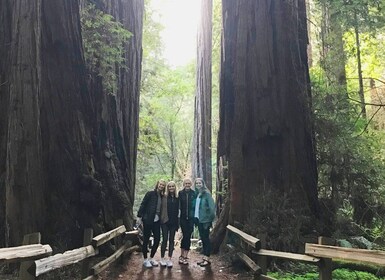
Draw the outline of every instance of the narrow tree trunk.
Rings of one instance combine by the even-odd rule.
[[[256,231],[263,222],[264,216],[260,216],[258,210],[274,202],[282,208],[282,212],[269,213],[274,216],[294,211],[298,217],[308,217],[307,224],[301,220],[292,221],[299,225],[298,230],[302,232],[310,229],[310,218],[318,215],[317,178],[314,143],[311,120],[311,99],[306,50],[307,38],[305,1],[273,1],[269,0],[253,1],[241,1],[223,0],[223,14],[224,24],[221,77],[220,122],[220,130],[218,144],[218,156],[226,155],[229,162],[229,178],[230,204],[229,223],[236,221],[249,225]],[[275,231],[272,227],[265,231]]]
[[[360,41],[358,25],[357,16],[355,13],[355,25],[354,27],[356,44],[357,54],[357,68],[358,72],[359,90],[359,95],[361,103],[361,110],[363,118],[366,118],[366,109],[365,104],[364,89],[363,85],[362,68],[361,56]]]
[[[194,135],[192,159],[192,174],[194,178],[200,177],[204,179],[211,192],[212,188],[211,140],[211,116],[212,74],[212,0],[201,0],[201,13],[200,26],[198,30],[197,78],[195,104],[194,121]]]

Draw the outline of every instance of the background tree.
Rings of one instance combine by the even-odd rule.
[[[317,176],[310,107],[311,101],[306,49],[307,39],[305,1],[292,1],[288,2],[278,1],[247,1],[237,2],[224,0],[222,6],[224,23],[221,75],[221,87],[220,128],[218,142],[218,156],[227,156],[228,162],[230,201],[229,223],[236,221],[251,226],[252,231],[266,231],[271,236],[281,236],[285,234],[283,224],[290,224],[291,232],[302,233],[310,230],[310,217],[318,216]],[[293,234],[291,240],[284,244],[282,239],[275,239],[275,245],[295,249],[297,241]],[[277,205],[268,213],[262,213],[271,203]],[[267,217],[277,217],[274,224],[268,223]]]
[[[194,136],[192,158],[192,177],[197,178],[199,177],[204,179],[210,191],[212,190],[212,173],[211,150],[211,116],[212,104],[211,100],[212,96],[212,30],[213,2],[210,0],[201,0],[201,11],[200,24],[198,29],[197,42],[197,75],[194,117]]]
[[[116,218],[122,218],[127,228],[132,226],[133,216],[132,207],[134,203],[134,195],[136,176],[136,163],[139,127],[139,92],[141,76],[143,14],[144,8],[143,1],[134,1],[120,0],[116,1],[102,0],[84,2],[90,8],[84,11],[82,19],[83,26],[83,37],[85,44],[87,66],[90,72],[88,83],[92,93],[94,107],[93,116],[93,147],[96,160],[95,165],[97,180],[103,185],[103,196],[110,198],[103,201],[103,223],[109,228],[114,227]],[[94,17],[90,18],[89,13],[93,13]]]

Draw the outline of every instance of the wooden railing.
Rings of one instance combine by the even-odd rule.
[[[234,236],[238,237],[238,242],[232,242],[237,244],[227,244],[228,248],[235,253],[240,260],[253,271],[254,279],[274,279],[265,275],[267,274],[266,257],[271,257],[316,264],[319,268],[319,279],[324,280],[332,280],[332,260],[342,260],[346,261],[367,263],[381,266],[385,266],[385,251],[357,249],[337,247],[322,244],[329,243],[329,238],[319,237],[318,244],[305,243],[305,254],[299,254],[284,252],[269,250],[265,249],[265,243],[264,238],[256,238],[240,230],[233,226],[227,225],[227,240],[234,240]]]
[[[132,246],[133,242],[138,236],[138,231],[134,231],[126,232],[126,227],[122,225],[110,231],[94,237],[92,229],[86,229],[84,233],[84,246],[76,249],[67,251],[63,253],[52,255],[52,248],[48,245],[39,244],[41,239],[40,233],[29,234],[24,237],[23,243],[36,243],[38,244],[25,245],[16,247],[0,249],[0,263],[14,263],[21,262],[19,275],[19,279],[24,280],[35,279],[41,275],[63,267],[77,263],[82,261],[82,273],[81,277],[88,280],[97,279],[97,275],[104,271],[108,266],[121,257],[123,253],[127,254],[140,249],[138,245]],[[117,249],[113,254],[100,262],[90,267],[90,258],[99,254],[99,247],[113,239]]]

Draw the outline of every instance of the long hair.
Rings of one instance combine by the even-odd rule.
[[[167,184],[166,189],[165,187],[166,191],[166,195],[169,196],[170,196],[169,188],[171,184],[172,185],[175,186],[175,191],[174,193],[175,197],[178,197],[178,188],[175,182],[173,181],[169,181]]]
[[[159,180],[158,180],[155,186],[155,191],[159,190],[158,189],[159,184],[162,183],[165,185],[167,184],[165,180],[161,179]],[[164,195],[166,191],[166,186],[160,193],[161,197],[162,196]]]
[[[207,192],[207,193],[211,194],[210,190],[208,189],[204,180],[202,179],[204,178],[196,178],[194,181],[194,188],[196,188],[196,183],[198,180],[202,182],[202,191],[200,192],[204,193],[202,192]]]

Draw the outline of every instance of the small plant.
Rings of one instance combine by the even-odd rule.
[[[87,3],[81,11],[81,21],[84,52],[87,68],[91,73],[95,73],[102,78],[103,87],[108,93],[116,95],[117,89],[117,69],[125,67],[124,50],[124,45],[133,34],[126,29],[125,29],[121,23],[115,21],[114,17],[101,11],[93,4]]]

